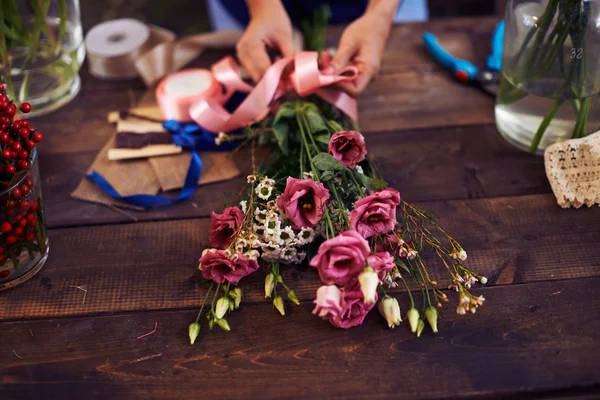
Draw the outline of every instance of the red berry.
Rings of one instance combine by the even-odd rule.
[[[35,142],[32,140],[29,140],[25,141],[23,146],[28,150],[32,150],[35,146]],[[2,141],[1,136],[0,138],[0,144]]]
[[[21,120],[16,120],[9,126],[11,126],[11,130],[16,131],[17,131],[22,127],[22,123]]]
[[[28,213],[26,217],[26,220],[29,221],[35,219],[35,215],[32,213]],[[32,204],[33,206],[33,203]]]
[[[28,158],[29,156],[29,152],[26,150],[22,150],[18,152],[17,157],[20,159],[24,160]]]
[[[0,95],[0,106],[1,108],[5,108],[8,104],[8,99],[6,95]]]
[[[14,244],[17,240],[17,238],[15,236],[11,235],[9,235],[6,239],[7,244]]]
[[[35,132],[33,136],[33,141],[37,143],[41,142],[43,139],[43,135],[41,133],[37,132]]]
[[[35,217],[33,219],[29,220],[28,221],[29,225],[32,226],[36,226],[37,221]]]
[[[16,169],[15,166],[11,164],[12,165],[7,165],[5,168],[7,174],[10,175],[14,175],[16,173]]]
[[[0,254],[3,254],[5,252],[5,248],[2,246],[0,246]]]
[[[21,128],[25,128],[28,127],[29,123],[28,120],[24,119],[19,120],[21,121]]]
[[[24,210],[28,210],[30,207],[30,202],[27,200],[21,200],[19,203],[19,207]],[[22,220],[20,223],[23,221],[27,222],[25,221],[27,220]],[[24,226],[24,224],[21,225]]]
[[[17,188],[12,191],[12,195],[11,195],[13,199],[20,199],[22,195],[21,189]]]
[[[3,150],[2,151],[2,158],[5,159],[10,159],[11,157],[12,152],[10,150],[6,149],[5,149]]]
[[[18,142],[14,142],[11,147],[14,151],[18,151],[22,150],[22,147],[20,143]]]
[[[35,238],[35,234],[32,232],[28,232],[25,237],[25,238],[27,241],[31,241]]]
[[[9,135],[7,133],[4,133],[0,134],[0,143],[6,144],[7,143],[9,139]]]
[[[9,200],[7,203],[7,208],[14,208],[16,205],[16,201],[12,200]]]
[[[0,83],[0,92],[4,92],[5,88],[4,84]]]
[[[11,223],[5,222],[1,225],[2,232],[7,233],[11,231],[12,229]]]
[[[4,114],[9,117],[14,117],[14,116],[16,113],[17,109],[16,105],[11,103],[12,104],[8,104],[4,109]]]
[[[19,223],[19,224],[21,227],[25,227],[27,224],[27,220],[28,219],[24,218],[20,220]]]
[[[24,233],[24,231],[22,227],[18,227],[14,229],[14,235],[18,237],[22,236]]]
[[[11,151],[11,158],[16,158],[17,154],[17,152],[15,151]]]
[[[19,129],[19,136],[23,139],[28,139],[30,135],[30,131],[28,128],[24,127],[23,127]]]
[[[28,178],[26,179],[24,184],[28,186],[30,188],[32,188],[33,184],[32,179],[30,178]]]
[[[1,116],[0,117],[0,123],[2,124],[9,125],[11,122],[9,118],[3,115]]]
[[[24,113],[29,113],[31,110],[31,105],[29,103],[25,102],[20,105],[20,110]]]
[[[24,160],[20,160],[17,162],[17,166],[19,170],[27,170],[29,167],[29,162]]]
[[[2,270],[4,271],[0,271],[0,279],[4,279],[8,277],[10,274],[10,270]],[[2,262],[5,258],[5,256],[1,256],[0,262],[1,260]]]
[[[30,187],[25,184],[21,184],[19,187],[23,195],[23,196],[27,196],[30,192]]]
[[[34,212],[37,210],[38,206],[38,202],[36,201],[32,203],[30,209],[33,213]],[[35,217],[32,213],[33,219],[35,219]]]

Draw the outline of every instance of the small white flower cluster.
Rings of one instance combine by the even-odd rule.
[[[389,288],[395,288],[399,286],[397,280],[402,277],[397,267],[395,267],[392,271],[387,274],[383,281],[384,284]]]
[[[470,274],[465,274],[465,277],[458,276],[452,284],[447,288],[452,289],[458,292],[459,290],[458,283],[463,284],[464,288],[470,289],[475,283],[480,282],[485,285],[488,281],[485,276],[478,277]]]
[[[231,137],[227,134],[223,132],[220,132],[214,141],[217,146],[218,146],[225,142],[231,141]]]
[[[299,264],[306,258],[306,253],[298,248],[313,241],[315,237],[315,231],[310,228],[303,228],[299,231],[295,231],[291,226],[285,226],[285,219],[282,212],[277,205],[277,201],[272,198],[275,193],[274,184],[274,180],[265,177],[255,188],[255,194],[262,200],[267,201],[266,208],[256,207],[254,211],[254,216],[255,222],[252,229],[257,239],[256,247],[262,249],[262,258],[266,261],[279,261],[285,263]]]
[[[465,250],[463,249],[459,249],[461,250],[456,250],[451,253],[450,252],[450,257],[455,260],[464,261],[462,262],[466,261],[467,257],[467,254]]]
[[[471,295],[463,294],[460,298],[459,303],[457,307],[457,314],[462,315],[466,314],[468,312],[475,313],[477,308],[482,305],[485,300],[483,296],[476,297]]]
[[[415,250],[409,247],[407,243],[401,238],[398,238],[398,257],[401,259],[407,259],[411,260],[415,258],[418,254],[419,253]]]

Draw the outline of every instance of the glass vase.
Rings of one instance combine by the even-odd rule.
[[[600,129],[600,0],[510,0],[507,5],[502,74],[495,111],[497,127],[503,136],[514,145],[533,153],[541,154],[550,144],[572,138],[581,138]]]
[[[33,150],[29,169],[19,172],[2,191],[0,197],[0,291],[19,285],[34,276],[43,266],[48,256],[49,244],[46,232],[43,202],[37,156],[37,151]]]
[[[0,74],[6,86],[8,96],[19,103],[28,102],[33,106],[33,111],[29,116],[41,115],[54,110],[70,101],[79,92],[81,84],[78,72],[85,56],[80,18],[79,0],[1,0],[5,23],[0,25]]]

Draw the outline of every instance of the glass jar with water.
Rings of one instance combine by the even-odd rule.
[[[15,99],[18,103],[29,102],[33,109],[32,115],[39,115],[53,110],[67,103],[78,93],[81,84],[78,72],[85,56],[85,49],[83,45],[83,36],[80,19],[79,0],[1,0],[0,5],[1,20],[0,29],[0,74],[8,92],[9,97]]]
[[[600,0],[510,0],[507,6],[503,58],[503,68],[495,112],[497,127],[505,138],[518,147],[540,154],[551,144],[570,138],[580,138],[600,130]]]

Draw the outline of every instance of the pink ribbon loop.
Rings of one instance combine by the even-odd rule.
[[[334,74],[323,74],[319,69],[317,52],[298,52],[295,57],[277,60],[266,72],[263,78],[253,87],[244,82],[241,78],[238,66],[231,57],[226,57],[214,65],[211,70],[215,80],[225,88],[225,92],[219,95],[212,93],[199,98],[190,105],[189,100],[176,106],[162,107],[165,102],[159,99],[162,93],[156,92],[158,102],[166,119],[175,119],[182,115],[187,115],[202,127],[213,132],[228,132],[261,120],[268,115],[272,102],[291,89],[301,96],[306,96],[314,93],[338,108],[352,119],[357,120],[357,109],[356,100],[341,90],[327,87],[335,83],[354,80],[358,74],[357,67],[349,66]],[[249,93],[246,98],[233,113],[229,113],[223,106],[234,90]],[[286,71],[292,64],[295,69],[290,74]],[[187,109],[175,112],[179,106]],[[178,103],[170,96],[169,101]]]

